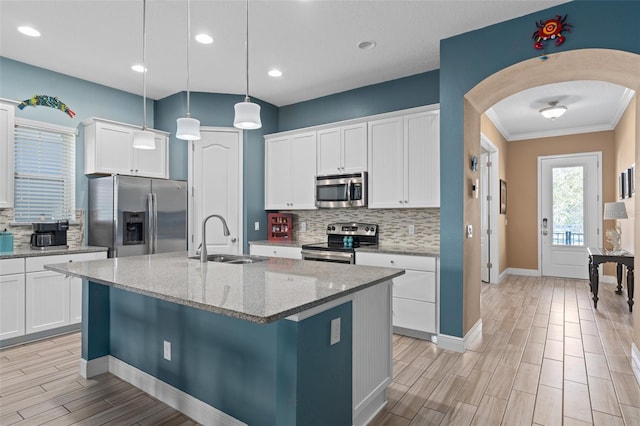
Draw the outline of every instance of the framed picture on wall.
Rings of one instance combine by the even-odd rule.
[[[627,185],[628,191],[628,196],[629,198],[635,195],[635,164],[633,164],[627,171],[627,178],[628,183]]]
[[[501,179],[500,180],[500,214],[506,214],[507,212],[507,185],[505,181]]]
[[[628,183],[627,172],[625,171],[619,174],[619,199],[623,199],[627,198],[627,189]]]

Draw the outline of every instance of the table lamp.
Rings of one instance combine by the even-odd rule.
[[[610,202],[606,203],[605,202],[603,219],[608,220],[627,219],[628,217],[625,204],[624,202]],[[613,251],[620,251],[621,247],[621,231],[619,222],[617,222],[615,229],[606,230],[607,241],[613,245]]]

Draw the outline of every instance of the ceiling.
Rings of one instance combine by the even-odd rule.
[[[249,4],[250,95],[279,106],[290,104],[439,68],[439,40],[560,4],[566,0],[386,0],[251,0]],[[142,75],[131,71],[131,66],[142,61],[142,0],[0,0],[0,55],[9,58],[132,93],[142,94]],[[215,39],[212,45],[191,42],[191,91],[240,94],[245,92],[245,0],[191,0],[192,36],[205,31]],[[186,0],[147,0],[147,93],[150,98],[158,99],[186,90]],[[22,35],[15,29],[21,25],[30,25],[39,30],[43,36],[34,38]],[[357,43],[370,40],[377,42],[374,49],[360,50]],[[268,77],[267,73],[274,66],[284,72],[281,78]],[[535,18],[546,19],[546,13]]]
[[[633,97],[634,91],[612,83],[601,81],[570,81],[540,86],[519,92],[500,101],[487,111],[487,115],[506,139],[512,141],[590,132],[613,130]],[[558,105],[567,106],[566,114],[553,120],[542,117],[538,110],[548,106],[551,101],[558,101]]]
[[[250,0],[249,21],[250,94],[277,107],[440,68],[439,40],[560,4],[566,0]],[[142,61],[142,0],[0,0],[0,55],[9,58],[136,94],[142,95],[142,74],[131,71],[131,66]],[[487,112],[507,141],[610,129],[614,127],[633,93],[624,88],[603,82],[568,82],[530,89],[502,100]],[[190,86],[192,91],[239,94],[245,91],[246,2],[242,0],[191,0],[192,37],[203,32],[214,37],[214,44],[204,45],[192,40],[190,57],[191,71]],[[147,0],[147,96],[158,99],[186,90],[186,0]],[[565,115],[554,121],[540,117],[538,110],[555,99],[569,108]],[[15,29],[21,25],[33,26],[43,34],[40,38],[23,36]],[[363,50],[356,46],[363,41],[376,41],[375,49]],[[273,68],[281,69],[283,77],[268,77],[267,72]],[[535,19],[546,19],[548,14],[541,14]]]

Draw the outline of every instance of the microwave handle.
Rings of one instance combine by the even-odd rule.
[[[352,191],[352,181],[351,178],[348,182],[347,187],[347,200],[350,204],[352,201],[351,197]]]

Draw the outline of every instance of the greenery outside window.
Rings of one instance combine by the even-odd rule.
[[[75,143],[76,129],[28,120],[17,119],[15,127],[14,199],[15,215],[15,222],[28,222],[64,219],[75,220]]]

